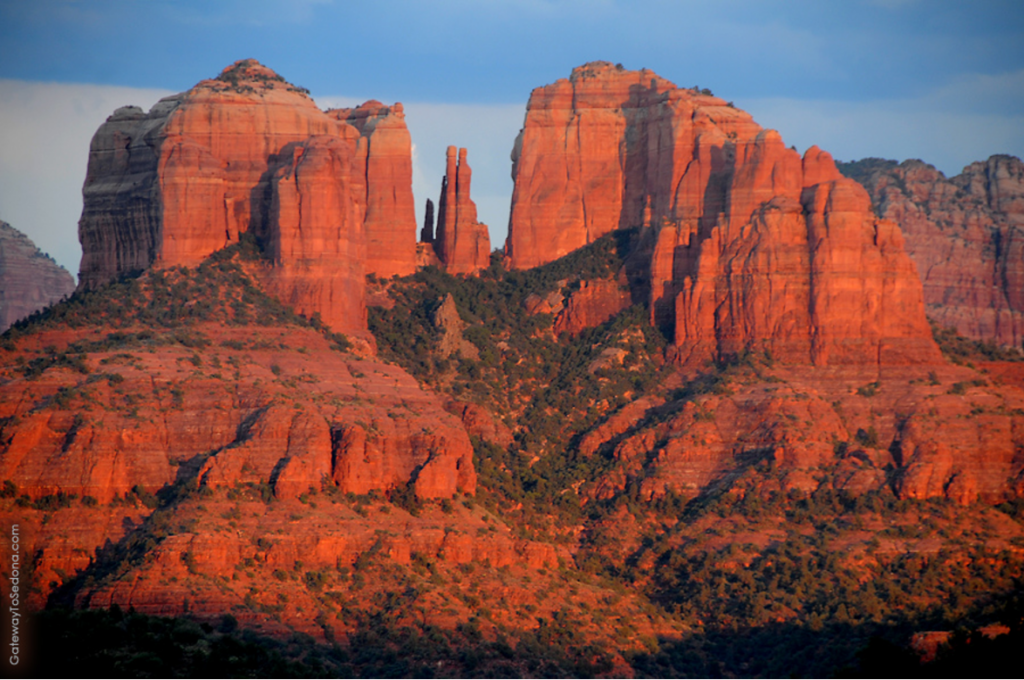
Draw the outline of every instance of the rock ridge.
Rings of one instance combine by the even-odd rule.
[[[0,333],[7,330],[14,323],[72,294],[75,288],[75,281],[71,274],[38,249],[28,237],[4,221],[0,220]]]
[[[898,163],[874,158],[839,165],[842,171],[865,186],[880,216],[898,223],[905,237],[907,251],[921,274],[927,314],[943,327],[953,327],[963,336],[1019,348],[1024,340],[1024,163],[1009,155],[995,155],[986,160],[969,164],[960,175],[948,178],[932,166],[914,159]]]

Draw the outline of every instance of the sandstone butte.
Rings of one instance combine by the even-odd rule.
[[[467,162],[467,150],[449,146],[446,151],[446,173],[443,179],[439,201],[436,233],[431,234],[432,204],[428,203],[426,223],[422,232],[424,242],[431,242],[438,259],[444,268],[452,274],[473,274],[490,265],[490,241],[487,225],[479,222],[477,218],[477,208],[470,195],[472,172]]]
[[[962,173],[949,179],[932,166],[913,159],[899,164],[874,158],[841,165],[841,171],[865,185],[881,216],[898,223],[905,237],[906,249],[921,273],[927,314],[940,325],[955,328],[961,335],[1019,348],[1024,340],[1024,164],[1016,157],[997,155],[965,167]]]
[[[0,332],[6,331],[13,323],[73,293],[76,286],[72,275],[39,250],[29,238],[7,223],[0,220]]]
[[[274,260],[270,287],[305,314],[318,313],[335,331],[365,331],[364,273],[386,276],[411,274],[416,268],[416,229],[411,186],[411,144],[401,104],[390,107],[371,101],[357,108],[321,112],[305,92],[253,60],[243,60],[225,69],[216,79],[204,80],[187,92],[162,99],[146,114],[137,107],[119,108],[97,132],[91,143],[79,235],[83,250],[79,287],[89,290],[123,275],[154,266],[196,265],[213,252],[239,240],[241,234],[251,231]]]
[[[875,218],[865,189],[840,174],[830,155],[813,146],[802,156],[785,146],[777,132],[760,128],[749,115],[717,97],[676,86],[648,70],[630,71],[602,61],[574,68],[571,77],[532,91],[525,122],[512,150],[514,187],[506,250],[507,266],[524,269],[550,262],[618,228],[642,227],[641,248],[649,257],[649,295],[653,321],[673,334],[676,360],[687,365],[755,350],[787,362],[826,365],[868,365],[937,362],[940,357],[924,315],[921,284],[896,223]]]

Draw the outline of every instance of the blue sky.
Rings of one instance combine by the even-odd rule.
[[[237,59],[255,57],[294,83],[309,88],[321,106],[375,99],[404,102],[416,150],[414,188],[418,205],[438,192],[446,144],[466,145],[474,172],[474,195],[496,247],[504,238],[511,190],[509,154],[531,89],[568,75],[572,68],[595,58],[653,70],[681,86],[709,87],[802,150],[815,142],[844,161],[867,156],[923,159],[949,174],[994,153],[1024,154],[1024,3],[926,0],[770,1],[459,0],[350,2],[340,0],[106,1],[35,0],[0,4],[0,217],[28,234],[74,273],[78,269],[77,220],[90,134],[115,107],[126,104],[150,105],[161,95],[186,89]]]

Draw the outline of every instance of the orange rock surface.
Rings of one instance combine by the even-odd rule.
[[[447,411],[459,417],[470,436],[475,436],[504,449],[512,445],[513,437],[511,430],[499,419],[482,406],[474,403],[455,400],[450,400],[444,404]]]
[[[96,133],[91,146],[79,232],[83,250],[79,286],[90,290],[121,275],[151,266],[195,265],[211,253],[238,240],[240,234],[251,230],[261,241],[281,233],[283,218],[293,228],[299,226],[297,216],[275,212],[274,185],[279,173],[295,162],[294,146],[307,147],[313,137],[335,138],[334,162],[350,179],[361,176],[360,190],[350,180],[344,207],[339,196],[307,204],[326,213],[301,218],[310,223],[341,223],[365,242],[331,245],[321,259],[336,250],[359,250],[365,271],[385,275],[412,273],[416,263],[415,224],[411,188],[411,148],[400,103],[390,108],[372,101],[356,109],[321,112],[303,89],[292,86],[269,69],[250,59],[229,66],[218,78],[201,82],[189,91],[163,99],[146,114],[136,107],[120,108]],[[347,284],[321,284],[317,278],[351,268],[345,261],[317,270],[307,258],[288,264],[277,256],[275,263],[288,269],[276,278],[292,280],[285,287],[291,303],[302,299],[302,307],[338,321],[342,304],[330,291],[341,292]],[[362,312],[346,318],[340,327],[360,327]]]
[[[640,226],[651,253],[651,305],[654,321],[673,333],[678,362],[697,365],[711,358],[763,350],[784,361],[819,365],[936,362],[939,356],[923,312],[921,286],[895,223],[874,218],[867,195],[858,184],[841,176],[829,155],[812,146],[803,159],[785,146],[777,132],[763,129],[746,113],[713,96],[679,88],[649,71],[628,71],[601,61],[576,68],[570,78],[532,92],[525,124],[513,151],[515,185],[506,254],[510,267],[527,268],[551,261],[615,229]]]
[[[269,484],[279,497],[292,497],[331,478],[344,490],[365,493],[411,483],[422,498],[439,498],[476,489],[470,440],[459,420],[445,411],[441,401],[398,368],[329,349],[323,337],[308,329],[260,329],[265,349],[231,349],[248,343],[249,331],[208,325],[196,329],[228,344],[204,353],[205,361],[181,345],[162,346],[152,354],[112,350],[90,353],[85,363],[99,375],[116,377],[96,380],[66,368],[49,368],[39,377],[27,378],[10,366],[6,367],[4,388],[0,393],[0,478],[9,480],[32,499],[60,493],[94,497],[100,504],[131,494],[135,487],[153,493],[175,481],[184,466],[200,466],[199,484],[213,488],[243,484]],[[58,348],[90,335],[61,333],[39,339]]]
[[[556,335],[565,332],[572,334],[577,334],[584,329],[596,326],[610,319],[631,304],[631,298],[629,288],[621,280],[611,280],[598,279],[580,281],[580,288],[572,293],[565,302],[565,306],[559,313],[554,322],[554,331]]]
[[[906,248],[922,276],[927,314],[942,326],[952,327],[967,337],[1020,347],[1024,338],[1024,166],[1018,158],[998,155],[965,167],[961,174],[947,179],[940,171],[920,161],[910,160],[900,163],[871,159],[843,165],[843,170],[866,187],[881,216],[898,223],[906,239]]]
[[[354,141],[331,136],[316,136],[291,147],[286,163],[277,169],[272,180],[272,200],[270,211],[274,217],[266,234],[265,253],[272,259],[274,266],[269,273],[269,287],[281,301],[308,317],[317,314],[336,332],[358,332],[366,328],[365,276],[367,257],[366,227],[362,221],[365,180],[360,167],[353,161]]]
[[[404,109],[400,102],[389,107],[372,100],[352,109],[327,110],[328,114],[357,129],[360,134],[356,155],[366,181],[365,220],[367,247],[365,271],[385,278],[410,275],[416,271],[416,226],[412,179],[412,141],[405,122]]]
[[[900,498],[946,498],[965,506],[976,502],[997,503],[1024,495],[1024,464],[1017,452],[1024,436],[1018,414],[1024,400],[1021,389],[986,386],[972,369],[950,366],[935,368],[930,382],[914,378],[921,370],[907,366],[885,369],[871,380],[858,368],[835,369],[824,375],[812,367],[776,365],[774,369],[759,368],[762,380],[738,379],[726,388],[675,408],[645,399],[634,402],[584,437],[580,451],[589,456],[606,446],[620,466],[595,484],[589,493],[599,498],[612,496],[631,483],[639,484],[643,498],[657,498],[670,491],[691,497],[750,475],[760,493],[816,490],[824,484],[856,496],[892,485]],[[643,425],[644,417],[656,411],[673,415],[657,425]],[[771,383],[763,380],[765,370],[772,375]]]
[[[478,222],[476,207],[470,196],[471,184],[471,169],[466,161],[467,150],[449,146],[446,153],[446,174],[443,180],[438,210],[437,230],[433,242],[438,258],[449,272],[455,274],[472,274],[490,265],[490,243],[487,225]]]

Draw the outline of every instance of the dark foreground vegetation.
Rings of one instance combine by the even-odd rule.
[[[47,610],[38,616],[29,634],[40,642],[31,672],[38,677],[592,677],[613,672],[608,652],[575,639],[572,622],[554,620],[529,633],[515,632],[515,647],[504,637],[486,641],[471,623],[450,631],[434,627],[399,627],[380,616],[364,620],[345,644],[318,644],[311,637],[295,633],[287,639],[267,638],[239,628],[232,615],[213,622],[145,616],[116,609],[108,611]],[[731,630],[712,630],[677,640],[660,640],[656,650],[626,654],[637,677],[1019,677],[1019,651],[1024,640],[1024,599],[1019,591],[997,607],[997,616],[1011,631],[991,639],[977,631],[961,628],[939,650],[935,659],[926,663],[893,638],[912,629],[907,626],[862,630],[850,624],[829,624],[818,630],[789,623]],[[839,642],[846,653],[839,665],[832,650]]]

